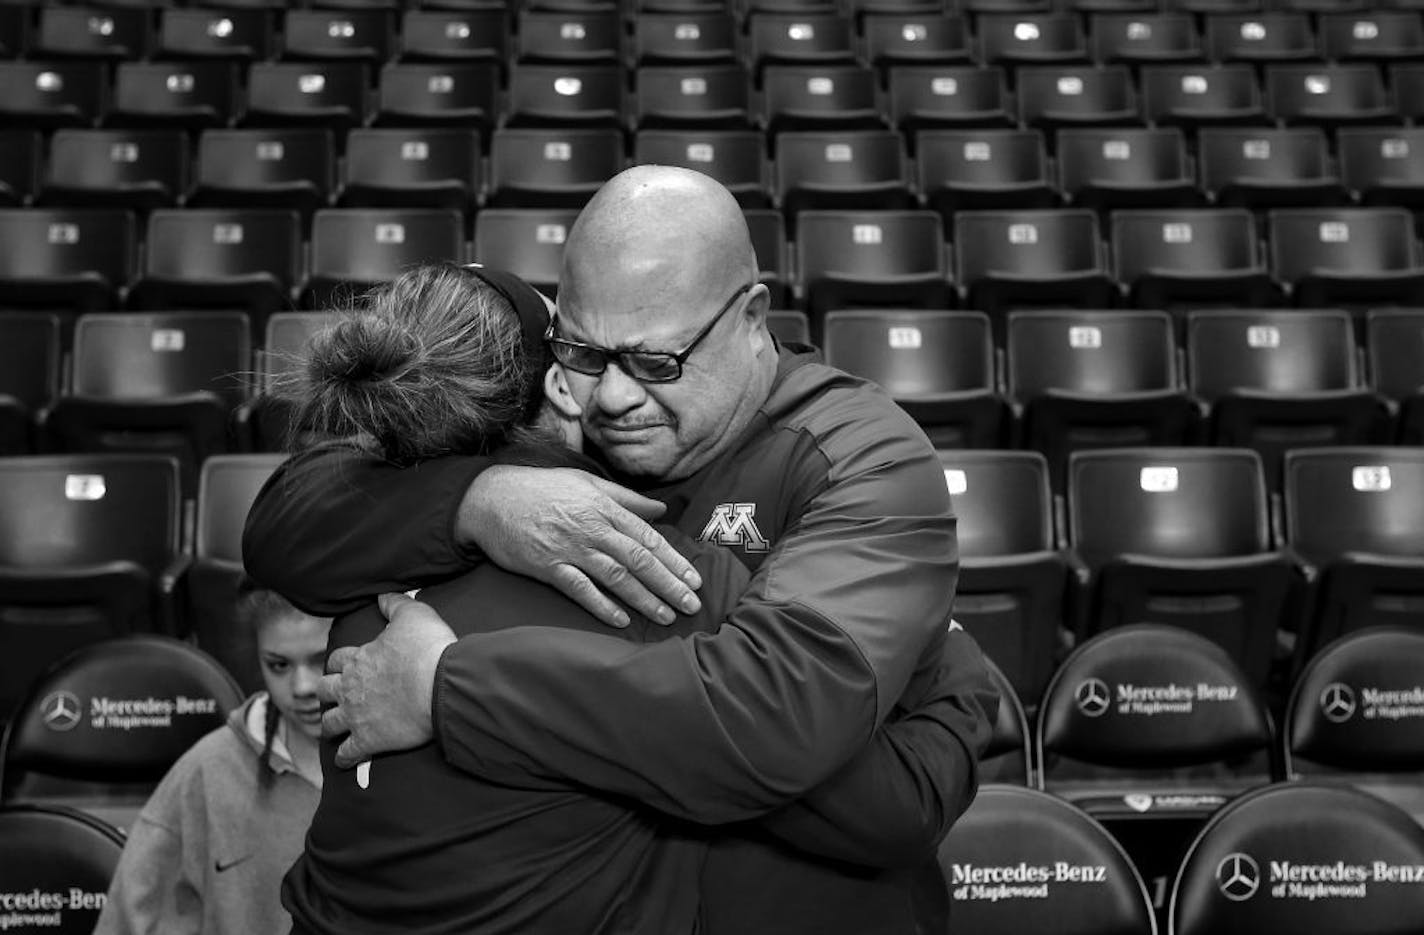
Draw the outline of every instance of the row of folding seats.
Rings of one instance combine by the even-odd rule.
[[[1376,630],[1336,646],[1338,680],[1305,700],[1287,728],[1286,758],[1302,740],[1316,752],[1346,753],[1346,769],[1323,780],[1294,769],[1289,782],[1240,777],[1232,784],[1194,782],[1169,767],[1216,758],[1238,760],[1270,726],[1220,660],[1190,643],[1183,658],[1171,659],[1137,627],[1074,656],[1076,683],[1053,712],[1040,716],[1039,739],[1048,733],[1074,754],[1092,746],[1126,756],[1113,776],[1096,779],[1097,797],[1068,796],[986,779],[974,802],[937,850],[947,900],[953,901],[956,920],[985,935],[1038,931],[1155,935],[1160,924],[1184,935],[1216,935],[1222,931],[1295,932],[1365,935],[1413,931],[1424,919],[1424,902],[1389,885],[1424,861],[1424,830],[1409,809],[1409,762],[1418,757],[1418,733],[1397,713],[1410,705],[1377,696],[1418,694],[1415,677],[1402,666],[1420,663],[1420,634]],[[8,847],[0,866],[0,884],[12,892],[76,891],[63,916],[76,931],[87,929],[113,871],[127,826],[159,775],[240,698],[235,684],[203,653],[173,639],[134,637],[103,642],[73,654],[35,684],[1,750],[0,823]],[[90,697],[176,697],[181,694],[192,712],[132,733],[82,713]],[[1316,899],[1323,891],[1301,884],[1298,894],[1278,880],[1265,890],[1267,867],[1328,867],[1339,878],[1371,879],[1348,899]],[[1182,844],[1144,852],[1130,831],[1173,832]],[[1186,693],[1189,697],[1162,701],[1114,697],[1116,691]],[[1167,681],[1188,672],[1215,680],[1181,685]],[[1124,658],[1134,645],[1149,652],[1145,659]],[[1360,775],[1381,762],[1388,777]],[[1182,733],[1157,731],[1166,716]],[[1141,674],[1159,683],[1123,682]],[[1308,912],[1311,928],[1297,926]]]
[[[353,207],[581,207],[601,184],[630,164],[677,164],[715,177],[747,208],[778,207],[792,224],[798,211],[813,209],[928,207],[952,224],[957,210],[1049,208],[1063,204],[1098,209],[1220,205],[1259,208],[1363,203],[1417,208],[1424,203],[1424,128],[1365,127],[1338,130],[1336,158],[1319,129],[1206,129],[1189,146],[1179,129],[1065,129],[1050,137],[1036,129],[923,130],[915,135],[912,161],[894,131],[787,132],[775,135],[773,159],[758,131],[639,131],[629,160],[622,135],[614,129],[499,129],[490,137],[487,160],[474,130],[367,129],[351,131],[344,160],[338,158],[332,133],[319,129],[206,129],[193,145],[179,130],[57,130],[46,146],[36,131],[0,131],[0,202],[150,210],[178,205],[292,208],[305,213],[334,204]]]
[[[1390,123],[1424,117],[1424,63],[1393,65],[1385,78],[1369,64],[1275,64],[1260,78],[1249,64],[1145,66],[1137,76],[1125,65],[1034,65],[1014,69],[958,64],[902,64],[888,69],[883,89],[874,70],[854,64],[768,65],[756,86],[745,67],[732,63],[644,67],[628,71],[617,65],[521,64],[511,69],[504,89],[495,63],[387,64],[378,73],[352,63],[256,63],[244,71],[224,63],[123,63],[111,83],[104,66],[78,62],[0,61],[0,124],[33,128],[174,124],[195,129],[210,126],[322,126],[342,131],[366,125],[535,126],[700,126],[706,128],[766,127],[769,133],[800,129],[866,129],[982,126],[1223,125]]]
[[[1251,447],[1263,457],[1268,487],[1278,488],[1282,452],[1297,446],[1424,442],[1424,343],[1424,321],[1417,312],[1380,312],[1369,315],[1369,354],[1357,356],[1354,328],[1347,312],[1326,310],[1274,311],[1248,309],[1196,311],[1183,318],[1184,343],[1179,351],[1174,334],[1178,327],[1166,313],[1150,311],[1016,311],[1006,315],[1004,351],[995,350],[991,323],[984,313],[907,310],[832,310],[825,319],[823,345],[827,363],[879,383],[923,427],[933,443],[950,448],[1024,447],[1047,454],[1055,489],[1061,489],[1069,453],[1080,449],[1129,445],[1206,445]]]
[[[985,11],[972,16],[940,10],[934,4],[847,13],[830,8],[748,12],[743,20],[719,5],[671,12],[644,12],[630,18],[611,5],[589,5],[581,9],[506,9],[499,4],[464,10],[411,10],[397,16],[393,10],[251,9],[165,9],[158,12],[132,7],[42,5],[32,13],[23,6],[7,6],[0,18],[0,56],[134,61],[148,58],[323,61],[509,60],[523,62],[695,62],[744,60],[757,69],[769,63],[890,62],[927,60],[1017,64],[1191,61],[1400,60],[1424,58],[1424,22],[1417,11],[1360,9],[1346,12],[1260,11],[1246,7],[1208,12],[1202,22],[1186,10],[1164,13],[1121,6],[1110,12]]]
[[[946,308],[958,304],[995,312],[1016,306],[1159,307],[1190,305],[1266,305],[1287,300],[1301,306],[1424,304],[1424,268],[1411,214],[1398,208],[1275,209],[1267,215],[1268,250],[1262,247],[1253,215],[1242,208],[1112,212],[1107,243],[1097,214],[1089,210],[958,212],[947,248],[941,217],[930,211],[805,211],[795,215],[794,268],[789,261],[783,217],[775,211],[746,211],[763,278],[771,285],[776,306],[793,300],[811,314],[814,338],[826,310],[863,306]],[[460,213],[430,209],[330,209],[315,212],[309,251],[299,215],[293,211],[191,208],[154,210],[141,226],[131,213],[88,209],[0,209],[0,234],[8,248],[0,259],[0,305],[16,308],[60,308],[69,310],[239,308],[260,319],[305,297],[318,308],[335,284],[386,281],[412,262],[467,258],[513,271],[551,293],[556,287],[565,236],[578,210],[488,209],[475,215],[472,251],[467,251]]]

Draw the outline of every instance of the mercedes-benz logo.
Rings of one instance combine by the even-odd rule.
[[[1338,724],[1349,720],[1356,711],[1356,700],[1354,691],[1347,685],[1337,682],[1332,682],[1325,687],[1321,694],[1319,703],[1324,716],[1328,721]]]
[[[1234,852],[1223,858],[1216,869],[1216,877],[1220,891],[1229,900],[1239,902],[1247,900],[1256,893],[1260,884],[1260,870],[1255,860],[1244,853]]]
[[[1089,678],[1078,685],[1075,694],[1076,702],[1079,709],[1083,714],[1089,717],[1098,717],[1105,713],[1110,703],[1110,694],[1107,684],[1098,678]]]
[[[47,728],[60,732],[72,730],[80,721],[82,709],[78,697],[70,692],[61,690],[53,692],[44,698],[40,707],[42,721]]]

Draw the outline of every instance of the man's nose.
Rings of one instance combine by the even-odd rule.
[[[599,408],[610,415],[618,415],[635,409],[646,400],[646,391],[642,384],[628,375],[617,363],[610,361],[600,378],[595,391],[595,398]]]

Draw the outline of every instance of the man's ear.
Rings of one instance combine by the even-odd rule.
[[[568,385],[565,372],[560,364],[554,362],[547,371],[544,382],[544,391],[546,399],[563,418],[576,420],[582,416],[582,408],[575,399]]]
[[[751,326],[750,330],[751,348],[754,355],[758,355],[765,349],[773,347],[767,327],[767,319],[770,308],[770,295],[768,287],[759,281],[752,289],[743,314]]]

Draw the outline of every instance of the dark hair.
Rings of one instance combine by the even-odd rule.
[[[452,263],[418,265],[366,294],[354,308],[343,311],[337,323],[313,336],[304,363],[279,393],[294,401],[293,438],[339,438],[360,441],[394,463],[404,464],[445,454],[482,453],[523,435],[530,415],[536,412],[549,359],[543,346],[533,354],[523,338],[519,316],[508,300],[476,274]]]
[[[282,615],[297,612],[295,607],[275,591],[258,586],[252,579],[244,575],[238,583],[234,615],[237,624],[255,634],[260,626]],[[263,748],[259,757],[258,779],[260,789],[270,788],[277,774],[271,763],[272,749],[281,718],[280,710],[269,698],[265,711]]]

